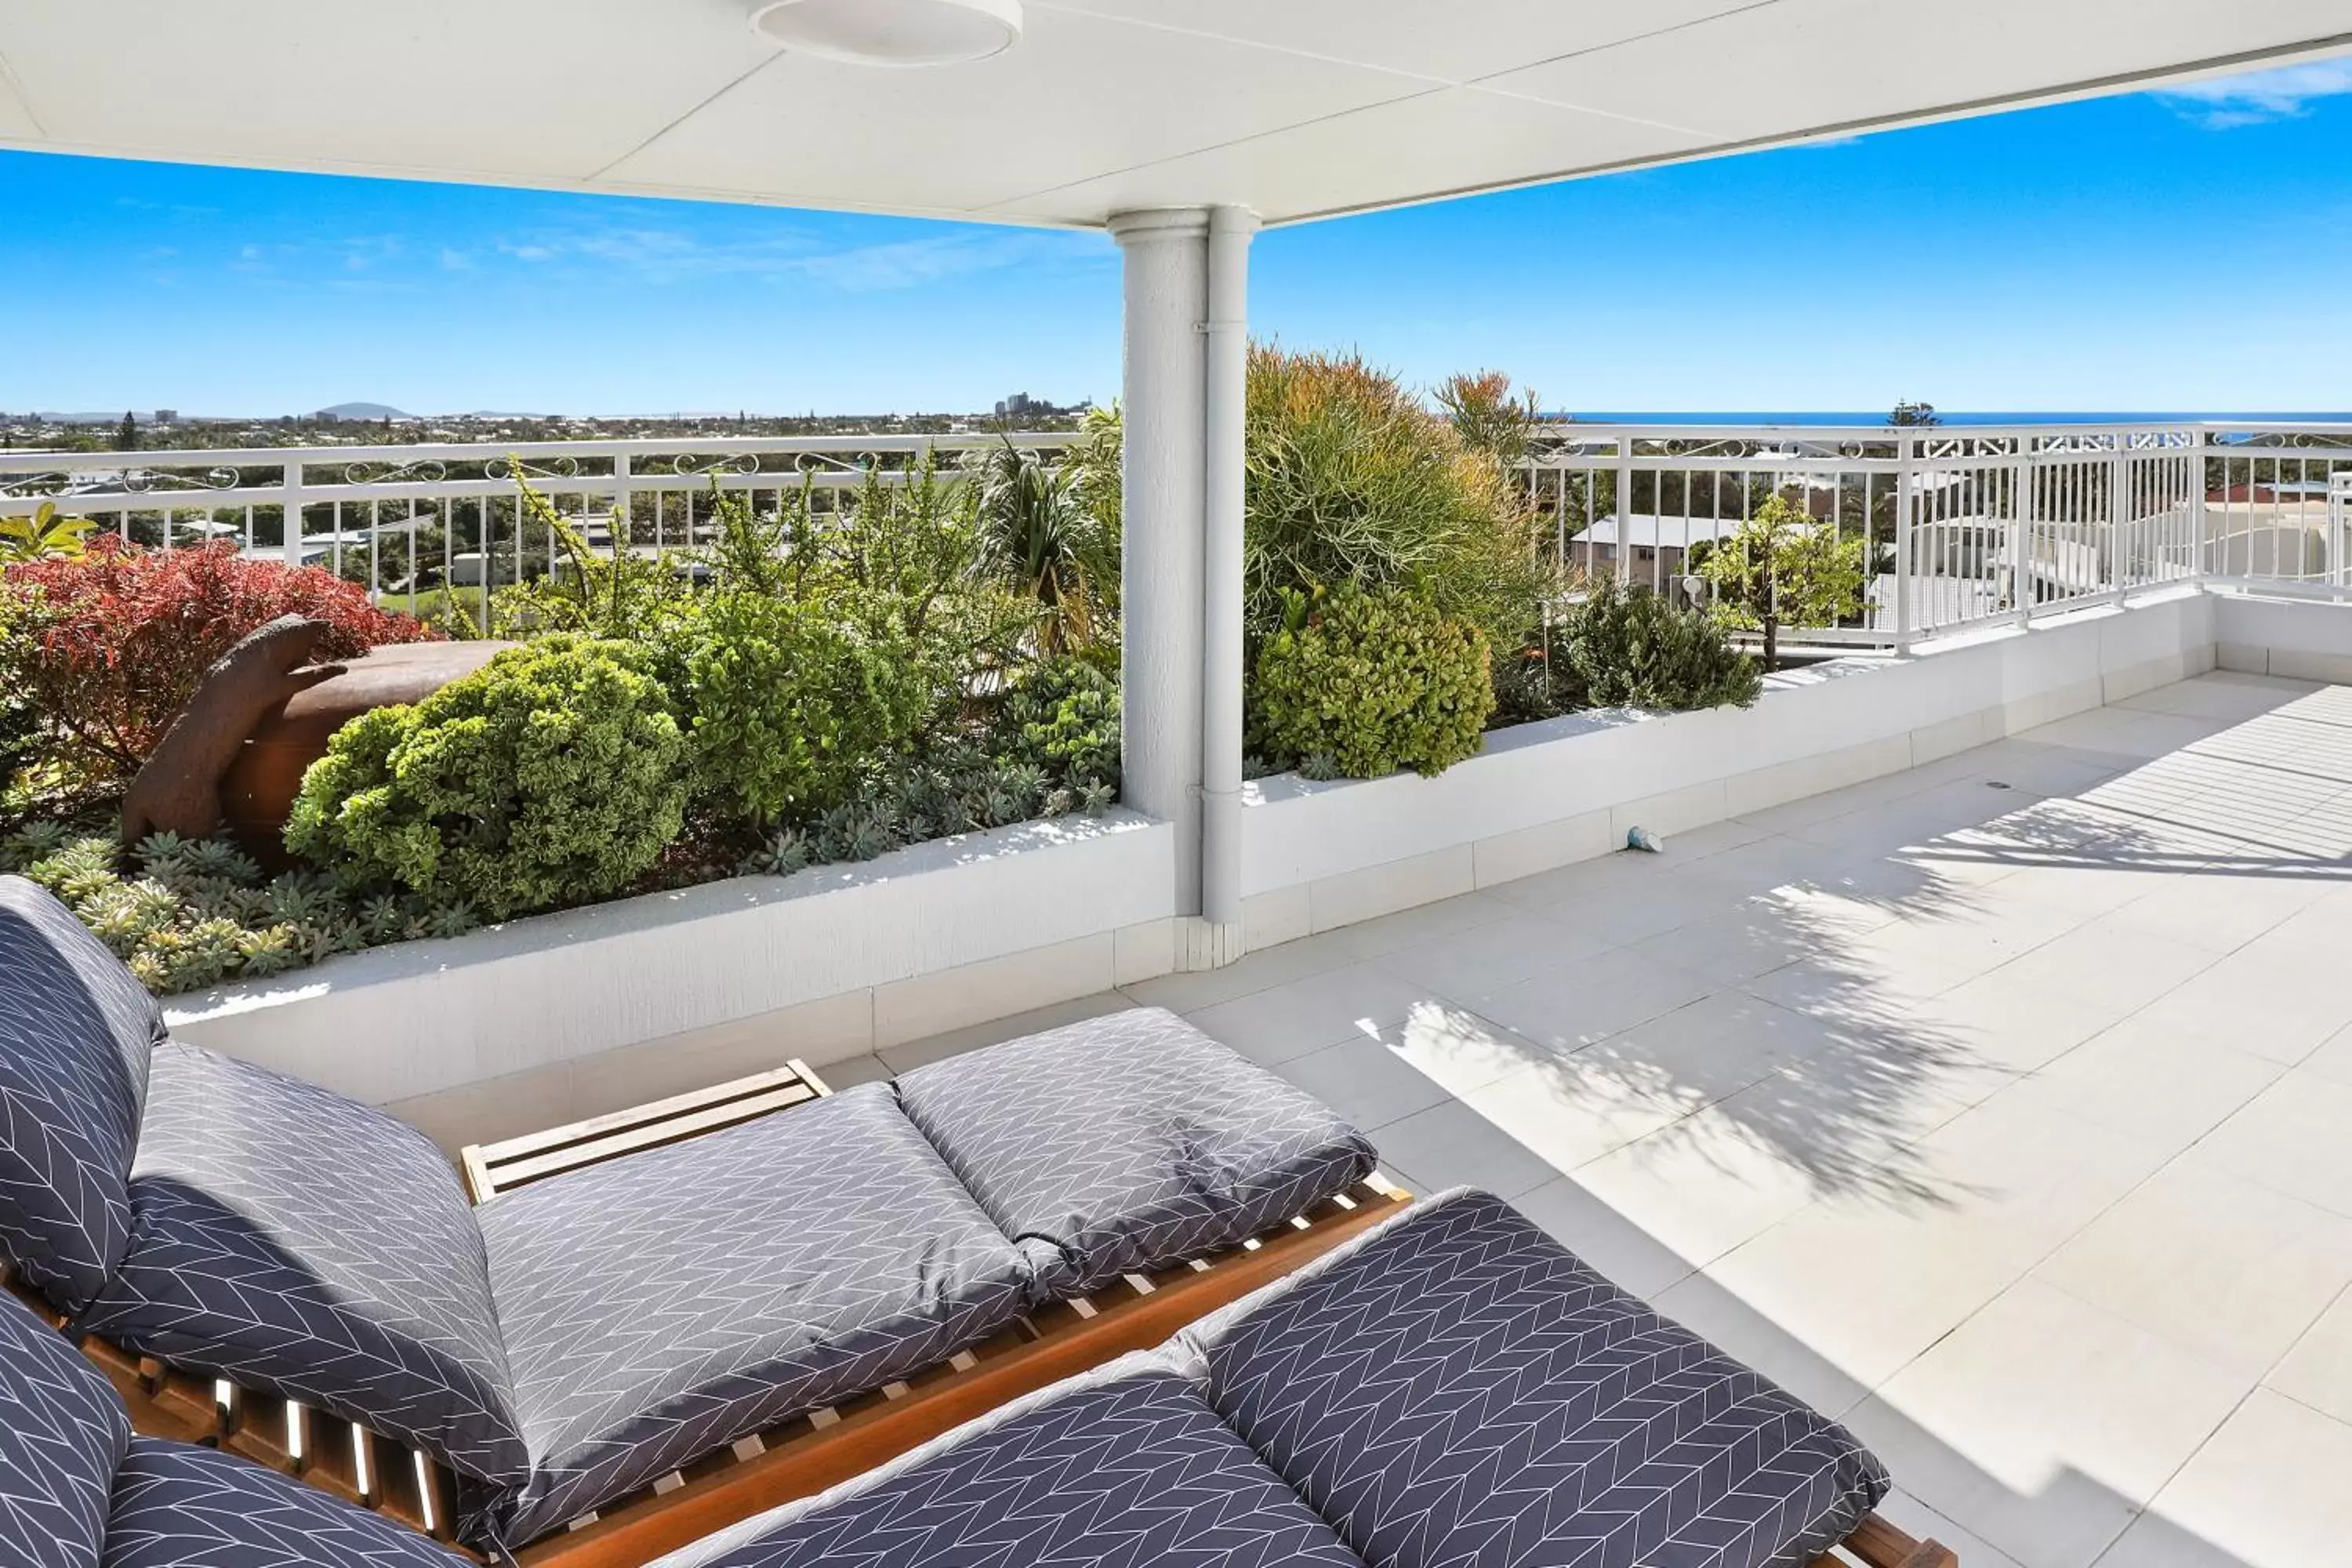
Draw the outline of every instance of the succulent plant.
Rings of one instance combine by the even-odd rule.
[[[841,841],[845,858],[860,862],[875,858],[898,846],[896,826],[886,808],[877,806],[854,813]]]
[[[19,870],[56,854],[66,847],[74,837],[72,830],[66,823],[50,820],[29,822],[0,840],[0,868]]]
[[[446,939],[462,936],[477,929],[481,921],[470,904],[460,900],[436,904],[428,917],[428,926],[436,937]]]
[[[808,835],[800,830],[788,828],[772,835],[762,847],[745,859],[739,868],[739,874],[787,876],[815,863],[814,847]]]
[[[1084,784],[1080,795],[1080,809],[1088,816],[1100,816],[1117,802],[1117,789],[1108,781],[1097,780]]]
[[[406,913],[400,897],[391,894],[379,894],[365,899],[361,905],[358,917],[362,927],[373,942],[397,941],[406,921]]]
[[[302,960],[296,948],[290,928],[279,925],[246,932],[237,944],[243,973],[257,977],[269,976],[298,967]]]
[[[133,855],[151,875],[174,870],[184,865],[190,846],[189,841],[176,832],[162,830],[147,835],[134,847]]]
[[[1342,771],[1336,755],[1328,752],[1317,752],[1305,756],[1297,771],[1302,779],[1318,782],[1335,780],[1342,776]]]
[[[218,837],[187,844],[181,858],[190,871],[198,877],[221,879],[237,886],[249,887],[258,884],[262,879],[261,867],[231,840]]]
[[[284,874],[273,880],[267,890],[268,910],[278,923],[296,925],[326,923],[340,915],[341,901],[331,883],[320,876],[296,871]]]

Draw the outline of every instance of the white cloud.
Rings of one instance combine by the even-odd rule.
[[[2305,115],[2314,100],[2352,93],[2352,58],[2336,58],[2194,82],[2166,89],[2158,95],[2184,117],[2210,129],[2221,130]]]

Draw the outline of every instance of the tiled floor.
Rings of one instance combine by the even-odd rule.
[[[1889,1512],[1960,1549],[1968,1568],[2147,1568],[2212,1564],[2306,1568],[2352,1560],[2352,690],[2216,674],[1908,773],[1678,837],[1659,856],[1618,855],[1255,954],[1229,969],[1135,986],[1132,1000],[1168,1005],[1358,1119],[1417,1191],[1473,1183],[1507,1194],[1601,1268],[1854,1426],[1887,1458],[1903,1489]],[[834,1069],[843,1080],[1129,1001],[1115,994]]]

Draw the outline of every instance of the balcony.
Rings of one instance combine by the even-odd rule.
[[[538,1132],[521,1163],[607,1134],[667,1145],[669,1121],[577,1123],[767,1069],[761,1092],[801,1105],[1050,1026],[1157,1004],[1357,1122],[1412,1188],[1487,1187],[1591,1264],[1859,1434],[1897,1479],[1886,1516],[1978,1568],[2295,1568],[2343,1560],[2352,1418],[2352,998],[2334,969],[2352,925],[2352,426],[2196,423],[1762,428],[1545,423],[1507,468],[1562,580],[1637,582],[1679,607],[1709,605],[1727,530],[1775,500],[1859,563],[1852,608],[1760,631],[1790,656],[1749,709],[1583,709],[1488,731],[1475,754],[1433,776],[1245,775],[1243,711],[1249,255],[1257,228],[2334,57],[2347,45],[2340,0],[2105,5],[1989,0],[1969,7],[1722,0],[1675,5],[1193,5],[1180,18],[1124,0],[1040,0],[1013,50],[940,72],[862,74],[745,27],[747,5],[423,1],[373,12],[240,0],[236,14],[89,0],[0,16],[0,142],[57,152],[1078,227],[1117,241],[1124,271],[1124,781],[1115,807],[1026,818],[1022,809],[830,864],[777,853],[598,904],[549,896],[478,931],[439,930],[394,899],[384,945],[174,995],[173,1034],[388,1111],[448,1150]],[[46,500],[163,553],[203,546],[327,571],[382,605],[490,632],[500,590],[563,582],[568,547],[525,485],[606,559],[644,564],[712,541],[719,497],[834,525],[853,499],[971,458],[976,437],[865,437],[0,455],[0,513]],[[143,1365],[116,1346],[118,1389],[179,1397],[185,1437],[252,1438],[252,1409],[285,1416],[278,1459],[373,1504],[394,1489],[436,1529],[436,1459],[354,1427],[347,1462],[316,1453],[300,1394],[222,1394],[215,1364]],[[771,1451],[756,1422],[534,1521],[535,1552],[571,1547]],[[1276,1242],[1328,1244],[1322,1210],[1142,1276],[1121,1308]],[[740,1276],[782,1224],[717,1234],[706,1262]],[[971,1345],[905,1373],[965,1391]],[[538,1309],[575,1282],[552,1266],[505,1301]],[[990,1249],[1060,1242],[986,1212]],[[744,1292],[784,1318],[803,1303],[755,1279]],[[838,1412],[814,1396],[785,1414],[819,1433]],[[869,1415],[905,1385],[836,1389]],[[1072,438],[1034,432],[1015,444],[1055,464]],[[350,61],[406,92],[352,93]]]
[[[1889,1516],[1990,1564],[2281,1561],[2273,1543],[2319,1539],[2327,1478],[2352,1452],[2351,1317],[2352,1180],[2334,1131],[2352,1106],[2352,1008],[2330,966],[2352,910],[2352,619],[2342,609],[2352,447],[2340,429],[2053,427],[1957,432],[1677,430],[1570,426],[1550,428],[1521,474],[1573,565],[1695,595],[1685,554],[1752,490],[1804,494],[1815,518],[1873,546],[1874,585],[1853,624],[1793,630],[1801,658],[1748,713],[1584,714],[1493,732],[1484,754],[1436,779],[1253,782],[1243,811],[1244,958],[1201,968],[1170,890],[1171,827],[1139,815],[909,850],[854,869],[730,883],[363,955],[182,1002],[177,1032],[393,1105],[454,1148],[769,1065],[787,1044],[840,1084],[890,1075],[976,1045],[1142,1003],[1167,1005],[1362,1124],[1409,1186],[1492,1188],[1614,1277],[1855,1428],[1904,1479]],[[488,587],[547,568],[514,508],[512,464],[586,526],[618,506],[642,554],[705,538],[712,484],[761,500],[900,479],[924,440],[543,447],[486,461],[478,447],[5,459],[8,486],[46,490],[161,549],[215,540],[340,571],[388,601]],[[1664,835],[1663,854],[1614,852],[1634,826]]]

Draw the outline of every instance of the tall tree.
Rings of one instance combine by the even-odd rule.
[[[120,451],[132,451],[139,448],[139,428],[131,411],[126,411],[117,430],[115,447]]]

